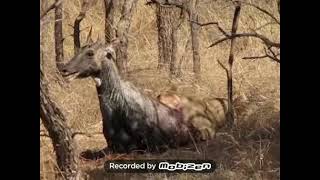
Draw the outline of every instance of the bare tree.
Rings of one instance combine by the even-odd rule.
[[[40,50],[41,54],[40,59],[40,117],[43,123],[42,123],[48,132],[48,136],[52,141],[53,147],[55,151],[57,164],[61,174],[58,175],[57,179],[66,179],[75,180],[80,178],[81,172],[78,168],[78,157],[76,154],[76,147],[72,138],[71,129],[67,126],[65,117],[61,111],[54,102],[50,99],[49,92],[48,83],[45,79],[42,66],[43,62],[43,55],[41,47]],[[58,19],[61,17],[61,7],[62,1],[57,1],[43,11],[40,16],[40,24],[43,24],[42,21],[49,11],[55,9],[55,19],[61,22],[55,25],[55,36],[56,44],[58,48],[56,46],[56,61],[58,66],[63,59],[63,49],[59,48],[63,48],[62,43],[59,38],[62,37],[62,19]],[[58,11],[57,8],[60,8]]]
[[[251,37],[259,39],[266,45],[265,51],[265,55],[252,57],[245,57],[242,59],[252,59],[269,58],[275,62],[280,63],[280,53],[274,52],[280,49],[280,43],[271,41],[269,38],[256,32],[248,33],[237,33],[238,24],[241,7],[242,4],[249,6],[251,6],[268,15],[275,23],[280,25],[280,21],[268,11],[260,7],[250,3],[239,1],[233,1],[236,5],[234,16],[233,20],[231,33],[229,34],[221,28],[217,22],[212,22],[200,24],[200,26],[213,25],[217,25],[218,29],[225,37],[220,39],[213,43],[209,47],[217,46],[216,45],[227,40],[231,40],[230,52],[229,56],[228,65],[229,65],[227,69],[219,60],[218,62],[221,67],[226,71],[228,82],[228,108],[227,121],[229,125],[233,125],[234,123],[233,97],[233,85],[232,70],[234,59],[234,53],[235,39],[242,37]],[[279,9],[279,3],[278,5],[278,11]]]
[[[48,89],[47,83],[45,80],[43,71],[41,66],[40,69],[40,117],[42,121],[44,126],[48,132],[50,138],[51,138],[56,155],[57,163],[59,168],[62,173],[61,175],[66,179],[78,179],[80,175],[80,172],[78,168],[78,161],[76,153],[76,147],[74,143],[72,138],[71,129],[67,126],[66,122],[66,118],[54,102],[50,99]]]
[[[55,10],[55,18],[54,29],[55,45],[56,63],[57,68],[60,69],[60,67],[62,63],[64,58],[63,45],[63,29],[62,25],[63,13],[63,3],[59,0],[55,0],[55,6],[54,4]]]
[[[121,42],[116,54],[117,54],[117,65],[121,73],[125,73],[127,70],[128,56],[127,58],[128,40],[128,34],[131,23],[132,16],[137,2],[137,0],[125,0],[122,6],[121,11],[121,16],[116,28],[116,37],[119,38]]]
[[[206,23],[202,24],[205,25],[216,24],[220,32],[222,32],[225,37],[218,40],[211,44],[209,47],[212,47],[217,45],[227,40],[238,38],[250,37],[260,39],[263,43],[265,46],[264,50],[266,54],[257,56],[249,57],[243,57],[243,59],[257,59],[268,58],[273,61],[280,63],[280,42],[275,42],[271,40],[267,37],[263,35],[258,33],[254,30],[251,30],[254,32],[246,33],[248,32],[242,33],[227,34],[219,25],[218,23],[214,22],[210,23]],[[249,3],[241,1],[234,1],[234,3],[239,4],[239,3],[243,4],[247,6],[251,6],[267,15],[272,19],[274,23],[270,22],[256,29],[260,29],[266,25],[271,24],[275,24],[280,25],[280,20],[273,15],[273,14],[266,10],[254,4]],[[278,3],[278,11],[280,11],[280,8]]]
[[[217,25],[219,30],[229,39],[231,39],[230,46],[230,50],[228,62],[228,68],[223,65],[223,63],[218,60],[219,65],[225,70],[227,77],[227,83],[228,103],[228,111],[226,115],[227,120],[226,121],[227,126],[232,127],[234,124],[234,117],[233,98],[233,75],[232,71],[234,59],[235,39],[235,35],[237,31],[238,27],[239,17],[241,8],[241,4],[240,2],[236,2],[235,10],[232,24],[231,35],[229,35],[220,27],[218,23],[213,22],[209,23],[201,24],[199,24],[203,26],[208,25],[213,25],[211,24]]]
[[[157,4],[161,7],[174,7],[179,8],[188,15],[190,24],[190,27],[191,31],[190,31],[193,59],[193,72],[195,73],[196,77],[199,77],[201,68],[200,58],[199,51],[199,27],[198,23],[197,23],[199,19],[198,12],[198,0],[151,0],[146,3],[148,4]],[[160,53],[164,50],[160,49],[159,49]],[[159,59],[160,63],[164,60]]]

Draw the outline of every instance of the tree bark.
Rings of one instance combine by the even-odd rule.
[[[56,156],[57,163],[59,168],[62,173],[61,175],[66,179],[79,179],[80,173],[78,169],[78,161],[75,149],[76,147],[74,143],[72,138],[71,131],[67,126],[66,119],[58,107],[53,103],[48,94],[48,88],[43,76],[44,75],[42,70],[40,66],[40,117],[52,141]]]
[[[195,73],[196,77],[199,77],[200,75],[201,67],[199,51],[199,31],[200,27],[198,23],[199,22],[199,18],[197,10],[198,2],[198,0],[191,0],[189,3],[189,9],[190,15],[189,13],[190,19],[191,38],[192,49],[193,57],[193,72]]]
[[[169,66],[170,74],[171,75],[176,75],[176,61],[177,45],[177,41],[176,39],[178,26],[181,20],[176,17],[179,17],[179,12],[177,8],[168,7],[164,7],[160,4],[156,4],[156,16],[158,32],[158,46],[159,52],[158,69],[162,69],[167,66]]]
[[[63,44],[63,34],[62,21],[63,15],[62,13],[63,3],[59,3],[55,8],[55,22],[54,27],[55,45],[56,63],[58,70],[60,70],[60,66],[61,66],[64,59]],[[59,0],[55,0],[56,3],[60,1]]]
[[[113,37],[114,39],[114,31],[113,27],[114,19],[114,0],[104,0],[105,12],[105,43],[110,43],[112,39]]]
[[[128,41],[128,34],[131,23],[132,16],[137,2],[137,0],[125,0],[123,5],[122,7],[120,20],[117,26],[116,31],[116,37],[120,39],[121,43],[117,50],[117,58],[116,63],[118,67],[120,73],[124,73],[127,71],[128,55],[127,57]]]
[[[73,35],[74,39],[74,55],[76,55],[78,53],[81,46],[80,37],[80,25],[81,21],[85,18],[86,14],[86,13],[90,7],[91,3],[93,3],[88,0],[83,0],[81,7],[80,13],[79,14],[75,20],[74,25],[74,31]]]

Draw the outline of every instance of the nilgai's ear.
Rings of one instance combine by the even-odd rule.
[[[93,43],[92,36],[92,25],[90,29],[90,30],[87,36],[86,44],[92,44]]]

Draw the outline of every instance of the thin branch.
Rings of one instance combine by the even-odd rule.
[[[74,36],[73,32],[72,34],[67,35],[63,37],[62,41],[66,40],[65,39],[69,37],[73,37]],[[90,28],[90,26],[86,27],[80,30],[80,32],[81,32],[89,28]],[[92,28],[92,25],[91,27]]]
[[[267,55],[260,55],[262,56],[258,56],[246,57],[241,58],[243,59],[261,59],[266,58],[269,56]]]
[[[58,1],[54,3],[45,10],[40,16],[40,20],[44,18],[49,12],[61,4],[63,0],[59,0],[61,1]]]
[[[269,58],[274,61],[278,63],[280,63],[280,59],[277,58],[269,55],[267,53],[266,55],[259,56],[245,57],[241,58],[244,59],[248,60],[253,59],[258,59]]]
[[[212,47],[220,43],[230,39],[242,37],[254,37],[259,39],[263,41],[267,46],[280,48],[280,43],[273,42],[266,37],[260,34],[256,33],[241,33],[237,34],[234,34],[228,37],[223,38],[211,44],[208,48]]]
[[[258,27],[254,30],[253,29],[254,32],[259,30],[269,25],[278,24],[274,22],[269,22],[267,23],[266,23]]]
[[[218,60],[217,59],[218,64],[226,71],[227,76],[229,76],[228,73],[229,75],[228,70],[228,69]]]
[[[273,19],[276,23],[280,25],[280,21],[271,13],[264,9],[263,9],[260,7],[251,3],[246,2],[242,1],[233,1],[236,2],[240,2],[245,5],[251,6],[255,8],[264,13]]]
[[[212,22],[204,23],[200,23],[195,21],[189,20],[189,21],[198,25],[201,27],[211,25],[216,25],[217,26],[219,31],[224,35],[227,37],[231,36],[230,35],[224,31],[222,27],[220,27],[218,22]]]
[[[253,59],[258,59],[269,58],[274,61],[278,63],[280,63],[280,59],[277,57],[281,54],[276,54],[270,49],[272,48],[268,48],[269,52],[273,53],[271,54],[273,55],[268,54],[268,52],[265,48],[265,55],[258,56],[246,57],[241,58],[244,59],[248,59],[246,60]]]
[[[279,56],[277,55],[276,54],[272,49],[272,47],[268,47],[269,52],[271,52],[271,54],[275,57]],[[265,51],[266,53],[266,50]]]
[[[277,62],[278,63],[280,63],[280,59],[278,59],[278,58],[273,56],[267,55],[269,58]],[[280,54],[279,53],[279,55],[280,55]]]

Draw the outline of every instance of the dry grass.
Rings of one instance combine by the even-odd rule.
[[[130,155],[136,158],[165,158],[169,157],[180,158],[211,158],[219,162],[219,167],[214,174],[188,174],[130,175],[130,179],[261,179],[279,179],[280,167],[279,151],[280,147],[280,118],[280,65],[267,59],[253,61],[240,59],[241,57],[259,55],[263,54],[263,47],[260,41],[252,38],[238,39],[235,55],[236,59],[234,67],[234,79],[235,97],[241,97],[236,103],[236,107],[239,117],[234,131],[220,133],[215,141],[205,144],[199,145],[200,154],[193,149],[184,148],[170,151],[161,155]],[[186,52],[186,60],[183,64],[183,75],[181,79],[170,80],[166,73],[156,71],[158,55],[157,46],[157,35],[154,12],[152,8],[144,5],[145,1],[140,0],[134,14],[129,36],[129,73],[126,78],[151,96],[155,96],[161,92],[165,91],[174,85],[178,87],[178,92],[185,95],[206,97],[211,96],[226,97],[226,77],[224,72],[219,66],[216,61],[226,62],[229,51],[229,43],[225,42],[215,47],[208,49],[209,44],[222,36],[214,27],[206,27],[201,30],[200,45],[201,65],[202,69],[201,80],[195,82],[192,78],[192,59],[190,51],[185,52],[184,48],[187,40],[189,28],[188,24],[183,24],[178,36],[178,59]],[[61,88],[55,74],[53,25],[53,11],[46,18],[47,23],[41,28],[41,45],[45,53],[44,60],[44,67],[47,77],[50,82],[50,88],[51,96],[62,109],[68,120],[69,126],[77,131],[92,133],[101,131],[101,117],[94,83],[90,80],[78,80]],[[220,0],[215,1],[204,0],[199,2],[201,10],[200,17],[201,22],[218,21],[226,30],[230,30],[234,8],[230,3]],[[40,169],[41,179],[45,180],[54,179],[54,175],[60,172],[56,168],[55,156],[49,138],[41,137],[41,152]],[[251,7],[244,6],[241,12],[238,32],[248,31],[271,21],[268,17]],[[82,28],[93,25],[93,37],[103,37],[104,22],[103,1],[98,1],[97,5],[90,10],[82,23]],[[72,28],[67,24],[72,24],[79,11],[80,1],[70,0],[72,1],[64,1],[64,36],[72,34]],[[106,145],[103,136],[98,134],[93,137],[77,136],[76,140],[79,146],[79,151],[103,147]],[[89,175],[89,179],[108,179],[113,177],[104,177],[102,169],[102,162],[83,162],[81,166]],[[262,29],[261,33],[279,42],[279,27],[275,25],[269,25]],[[277,14],[276,1],[268,1],[252,0],[251,2]],[[65,59],[69,59],[73,54],[73,39],[69,37],[64,41],[65,53]],[[89,29],[85,29],[81,37],[83,41]],[[129,175],[118,176],[117,179],[128,179]],[[46,4],[50,5],[53,1],[51,0]]]

